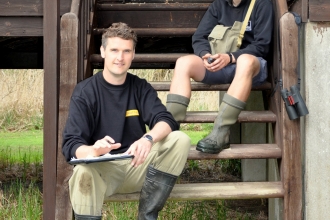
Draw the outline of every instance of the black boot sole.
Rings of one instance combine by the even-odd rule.
[[[223,149],[225,149],[229,148],[230,144],[229,143],[225,145],[224,145],[221,147],[220,148],[217,146],[218,148],[213,147],[215,146],[209,145],[212,147],[201,146],[198,144],[197,143],[196,150],[204,153],[216,154],[220,153]]]

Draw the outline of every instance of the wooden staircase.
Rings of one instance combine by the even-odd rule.
[[[68,111],[68,105],[72,91],[76,83],[92,75],[94,69],[103,68],[103,60],[99,53],[101,33],[114,22],[124,22],[130,25],[138,34],[138,43],[136,49],[136,55],[131,68],[148,69],[173,69],[176,61],[179,57],[193,52],[191,46],[191,37],[211,1],[207,0],[167,1],[156,0],[146,1],[133,0],[124,2],[113,0],[72,0],[71,13],[63,14],[61,21],[61,68],[59,110],[59,133],[62,134]],[[268,123],[272,129],[275,143],[253,144],[231,144],[230,148],[224,150],[218,154],[207,154],[196,151],[195,146],[191,147],[188,160],[231,159],[277,159],[279,166],[281,181],[254,182],[210,183],[176,184],[169,198],[175,200],[245,199],[266,198],[283,198],[283,219],[301,219],[302,189],[301,183],[299,122],[290,121],[286,115],[278,89],[270,96],[277,83],[276,79],[282,79],[284,87],[293,84],[297,59],[296,40],[293,36],[298,35],[291,13],[287,13],[286,0],[273,0],[276,13],[274,37],[274,53],[273,63],[270,67],[271,76],[269,82],[252,89],[258,91],[262,91],[267,100],[269,110],[261,111],[242,111],[238,119],[238,123]],[[57,161],[56,219],[69,219],[71,215],[67,181],[71,173],[71,167],[65,162],[63,157],[59,154]],[[184,123],[213,123],[218,112],[199,111],[197,112],[188,112]],[[192,91],[226,91],[230,85],[207,85],[200,83],[192,83]],[[117,194],[107,198],[107,201],[131,201],[138,200],[139,193],[131,194]],[[157,91],[169,91],[170,82],[150,82]],[[58,152],[61,148],[61,139],[59,135]]]

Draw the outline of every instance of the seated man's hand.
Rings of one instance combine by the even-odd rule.
[[[96,157],[110,152],[111,150],[119,148],[122,145],[119,143],[115,143],[115,141],[109,136],[105,136],[104,138],[97,141],[96,141],[92,147],[93,151],[92,149],[91,156],[92,156]]]
[[[213,55],[209,54],[207,54],[202,57],[204,63],[204,67],[211,72],[214,72],[219,70],[228,65],[230,61],[228,54],[217,54]],[[212,58],[213,61],[211,62],[209,62],[208,58]]]
[[[132,160],[131,165],[135,167],[136,167],[143,163],[147,157],[151,149],[152,145],[152,143],[146,139],[144,138],[140,138],[139,140],[135,141],[125,153],[132,155],[134,155],[134,157]]]

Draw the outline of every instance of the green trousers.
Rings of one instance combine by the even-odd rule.
[[[131,160],[122,160],[78,165],[74,167],[72,176],[69,181],[70,199],[74,212],[80,215],[85,215],[100,216],[103,203],[105,198],[117,193],[131,193],[140,191],[145,180],[147,168],[151,163],[154,168],[163,172],[178,176],[180,175],[184,167],[191,146],[189,137],[181,131],[174,131],[161,141],[154,144],[148,156],[143,164],[135,168],[131,166]]]

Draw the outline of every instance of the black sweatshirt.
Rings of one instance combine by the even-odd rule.
[[[243,22],[251,0],[242,0],[241,4],[236,8],[231,5],[230,0],[215,0],[209,7],[202,19],[195,33],[192,38],[192,43],[195,54],[201,57],[208,53],[212,54],[211,51],[208,40],[208,36],[216,25],[221,24],[225,26],[232,26],[235,21]],[[266,59],[269,51],[269,45],[272,39],[273,27],[273,18],[274,16],[272,4],[271,0],[256,0],[251,16],[249,20],[251,30],[246,30],[244,36],[241,47],[238,51],[232,53],[236,60],[242,54],[249,54]]]
[[[98,140],[108,135],[122,145],[119,149],[111,151],[113,154],[125,152],[133,142],[141,138],[146,132],[146,124],[151,130],[157,122],[163,121],[167,123],[173,131],[179,129],[179,125],[161,102],[156,92],[153,88],[147,81],[129,73],[128,73],[124,85],[110,85],[104,78],[101,71],[93,76],[77,84],[73,92],[70,103],[68,117],[63,134],[63,139],[62,152],[68,162],[74,156],[77,148],[82,145],[92,145]]]

